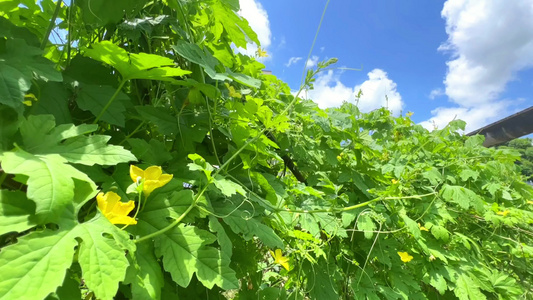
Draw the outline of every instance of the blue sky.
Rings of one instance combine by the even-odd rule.
[[[467,132],[533,105],[533,2],[526,0],[501,1],[497,0],[451,0],[443,1],[385,0],[373,1],[331,0],[311,58],[307,65],[312,66],[319,60],[335,57],[339,58],[338,67],[362,68],[362,71],[331,70],[318,76],[314,91],[307,92],[307,96],[323,107],[337,106],[344,100],[354,101],[354,94],[361,89],[364,95],[358,103],[363,110],[370,110],[385,104],[395,113],[412,111],[414,120],[429,128],[436,126],[441,128],[456,116],[468,122]],[[265,66],[294,89],[298,88],[303,68],[326,1],[276,0],[240,0],[242,15],[248,19],[270,57],[263,60]]]

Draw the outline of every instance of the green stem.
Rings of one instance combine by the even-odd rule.
[[[323,12],[320,20],[319,25],[315,34],[315,36],[310,49],[306,62],[309,61],[310,58],[312,54],[312,52],[316,43],[317,38],[320,31],[321,26],[323,22],[324,17],[327,10],[327,8],[330,2],[330,0],[328,0],[323,10]],[[301,86],[303,86],[304,81],[306,74],[306,63],[304,63],[304,66],[301,81]]]
[[[145,121],[142,121],[135,129],[120,142],[119,145],[121,145],[138,131],[145,123]]]
[[[5,172],[1,174],[0,177],[0,186],[2,185],[5,180],[7,176],[7,172],[6,174]]]
[[[140,210],[140,209],[142,202],[142,192],[141,192],[137,195],[139,195],[139,199],[136,212],[135,213],[133,217],[133,219],[136,219],[137,216]],[[123,230],[129,226],[131,224],[127,224],[125,225],[120,229]]]
[[[369,205],[369,204],[380,201],[393,200],[414,199],[418,199],[436,194],[437,192],[427,193],[427,194],[407,196],[391,197],[380,197],[361,203],[355,205],[342,208],[335,208],[315,210],[294,210],[278,208],[277,211],[279,212],[283,211],[293,213],[314,213],[333,212],[335,213],[348,211],[352,210]]]
[[[41,49],[44,50],[48,41],[51,32],[55,26],[55,21],[59,13],[60,7],[61,9],[62,0],[58,0],[58,1],[51,20],[48,27],[45,35],[41,43]]]
[[[118,88],[104,107],[100,113],[94,121],[93,124],[96,124],[100,119],[105,112],[110,106],[115,99],[121,91],[124,84],[125,84],[126,80],[123,79],[120,83]]]

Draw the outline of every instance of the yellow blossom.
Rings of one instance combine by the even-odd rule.
[[[423,226],[419,223],[418,222],[419,228],[421,231],[430,231],[428,229]]]
[[[402,261],[402,262],[406,262],[406,263],[411,261],[413,258],[414,257],[410,255],[406,252],[397,252],[397,253],[400,257]]]
[[[508,210],[504,210],[506,211],[500,211],[496,213],[499,215],[506,216],[511,212]]]
[[[232,86],[231,86],[227,83],[225,83],[226,87],[227,87],[229,96],[232,97],[236,98],[240,98],[243,96],[240,93],[236,92],[235,88]]]
[[[107,192],[106,194],[100,193],[96,196],[98,207],[104,216],[113,224],[133,225],[138,223],[134,218],[129,217],[128,214],[134,209],[135,205],[134,201],[130,201],[126,203],[120,201],[121,199],[119,195],[113,192]]]
[[[271,249],[270,252],[271,255],[274,259],[274,263],[280,264],[282,266],[287,270],[289,270],[289,258],[283,256],[282,253],[281,249],[276,249],[274,253]]]
[[[529,204],[533,204],[533,201],[532,200],[528,200],[527,203]]]
[[[257,56],[260,57],[268,57],[268,56],[267,52],[259,47],[256,52]]]
[[[140,168],[130,164],[130,176],[133,181],[139,183],[144,180],[143,186],[143,190],[145,197],[152,193],[152,191],[167,184],[174,176],[170,174],[162,174],[162,170],[160,166],[151,166],[144,170]]]
[[[412,112],[408,112],[406,115],[409,117],[410,117],[415,113]]]
[[[393,184],[397,184],[398,182],[398,180],[394,179],[392,179],[391,182]]]

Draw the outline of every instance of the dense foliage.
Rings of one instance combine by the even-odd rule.
[[[522,174],[529,180],[533,180],[533,139],[529,138],[521,138],[510,141],[500,148],[512,148],[517,150],[520,154],[521,160],[517,162],[521,169]]]
[[[248,22],[237,15],[238,0],[190,0],[134,1],[76,0],[70,7],[59,1],[0,0],[0,299],[399,299],[531,299],[533,291],[533,189],[525,183],[515,163],[521,153],[511,149],[487,149],[482,146],[483,136],[464,137],[458,132],[465,124],[457,119],[444,128],[430,132],[412,122],[409,115],[394,117],[386,108],[363,114],[354,104],[346,103],[339,108],[321,110],[311,101],[292,95],[289,87],[274,76],[262,74],[263,65],[254,58],[234,53],[235,48],[259,43]],[[314,75],[335,62],[334,58],[307,72],[302,89],[312,88]]]

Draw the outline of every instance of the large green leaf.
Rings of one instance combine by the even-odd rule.
[[[10,232],[21,232],[35,226],[36,224],[31,217],[35,210],[35,204],[26,198],[26,193],[19,191],[0,190],[0,235]]]
[[[280,248],[284,248],[283,240],[278,236],[272,228],[262,223],[262,219],[259,217],[250,218],[250,213],[242,210],[231,211],[226,209],[227,210],[217,210],[217,213],[224,215],[227,214],[222,220],[228,225],[229,225],[233,232],[241,234],[245,240],[251,240],[255,235],[268,247],[272,249]]]
[[[129,236],[124,231],[120,230],[109,222],[104,216],[98,215],[97,217],[88,222],[78,225],[72,233],[82,240],[79,250],[78,261],[81,267],[83,274],[83,278],[88,288],[95,293],[98,299],[113,299],[118,289],[118,282],[124,280],[129,263],[124,253],[126,249],[132,253],[136,250],[133,242],[129,240]]]
[[[55,122],[53,117],[49,115],[30,116],[26,121],[21,124],[21,130],[24,140],[24,145],[26,149],[34,154],[57,154],[71,163],[75,163],[87,165],[115,165],[119,163],[127,162],[136,160],[135,156],[120,146],[106,145],[110,138],[109,136],[97,135],[85,136],[84,134],[92,132],[97,129],[97,125],[86,125],[75,126],[72,124],[65,124],[55,127]]]
[[[247,20],[243,19],[236,14],[232,9],[233,8],[227,6],[219,0],[213,0],[211,6],[213,13],[213,18],[218,24],[222,25],[228,35],[230,40],[238,47],[246,48],[248,41],[256,43],[258,46],[260,43],[255,32],[251,28]],[[217,39],[220,37],[216,37]]]
[[[172,59],[158,55],[143,53],[136,54],[130,53],[116,45],[108,41],[104,41],[97,44],[93,44],[91,49],[86,49],[84,54],[94,59],[105,63],[117,69],[122,76],[123,80],[136,79],[146,79],[155,80],[174,81],[173,77],[182,76],[192,72],[176,67]]]
[[[125,251],[134,252],[135,246],[126,233],[117,228],[101,215],[97,215],[94,219],[82,224],[76,224],[69,221],[58,230],[48,230],[33,232],[26,236],[20,238],[18,242],[2,249],[0,253],[0,299],[43,299],[51,292],[55,291],[58,286],[62,284],[67,268],[71,265],[75,251],[75,247],[79,244],[78,261],[82,269],[84,281],[98,299],[113,299],[118,289],[118,283],[124,278],[128,262],[125,256]]]
[[[462,272],[458,277],[455,283],[456,285],[454,289],[455,295],[461,300],[485,300],[486,296],[481,292],[478,285],[466,274]]]
[[[13,152],[4,152],[0,159],[4,171],[11,174],[19,174],[27,176],[27,194],[28,198],[34,201],[36,205],[35,213],[44,220],[54,220],[68,204],[72,203],[75,195],[75,180],[83,181],[90,186],[91,193],[96,193],[96,186],[88,176],[70,165],[66,163],[66,159],[57,154],[39,155],[34,155],[21,150],[17,150]]]
[[[456,186],[445,184],[441,191],[441,195],[446,201],[458,204],[461,208],[466,209],[472,207],[479,211],[483,211],[483,200],[476,193],[469,189],[461,186]]]
[[[137,246],[136,259],[139,269],[132,284],[132,295],[134,300],[149,299],[161,299],[161,290],[164,284],[163,272],[162,271],[160,265],[155,256],[153,246],[151,243],[141,243]]]
[[[76,100],[81,109],[90,111],[93,115],[98,116],[102,111],[116,91],[116,89],[110,86],[96,85],[90,85],[86,84],[81,86]],[[127,102],[130,101],[129,97],[125,94],[119,91],[115,99],[107,108],[102,115],[100,119],[106,122],[123,127],[125,124],[125,114]]]
[[[5,46],[5,52],[0,54],[0,103],[5,104],[19,111],[23,110],[23,102],[25,93],[30,89],[33,73],[47,80],[58,81],[62,80],[61,74],[55,70],[52,62],[46,59],[41,56],[42,51],[38,48],[28,46],[24,40],[20,39],[7,39]]]
[[[198,45],[194,44],[188,43],[180,39],[177,44],[172,46],[172,47],[177,53],[191,62],[200,65],[211,78],[215,80],[232,80],[225,74],[221,74],[216,72],[215,68],[220,62],[206,49],[202,50]]]
[[[146,2],[145,0],[118,0],[110,2],[103,0],[80,0],[75,3],[81,8],[83,21],[89,24],[99,27],[118,23],[125,16],[132,16],[142,8]]]
[[[176,283],[183,287],[188,286],[194,273],[203,285],[211,289],[215,284],[224,289],[236,289],[239,285],[235,273],[229,266],[229,262],[221,251],[205,245],[215,242],[216,237],[210,233],[193,226],[188,226],[180,224],[156,239],[156,253],[162,259],[165,270],[169,272]]]
[[[47,229],[43,231],[37,231],[30,234],[19,239],[17,243],[6,247],[0,252],[0,298],[3,299],[31,300],[36,299],[43,299],[50,293],[56,290],[57,287],[62,284],[67,268],[71,265],[77,242],[72,236],[70,230],[51,230]]]

